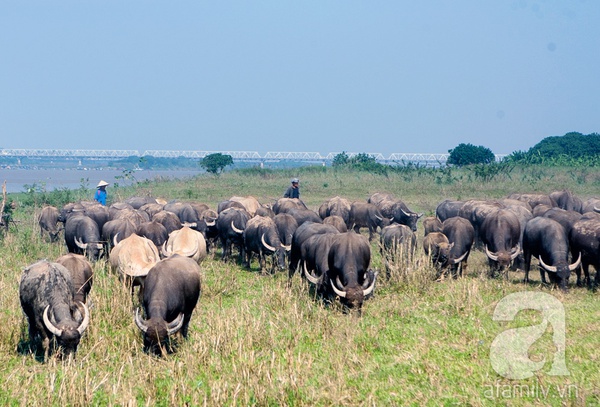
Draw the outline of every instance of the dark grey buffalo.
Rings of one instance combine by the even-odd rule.
[[[153,215],[152,220],[160,223],[164,226],[169,234],[175,230],[180,230],[183,226],[178,216],[172,212],[163,210]]]
[[[150,240],[154,243],[156,247],[162,247],[163,243],[167,242],[169,235],[165,227],[160,223],[156,221],[152,221],[148,222],[145,222],[139,225],[136,232],[139,236],[144,237]]]
[[[497,210],[506,207],[501,202],[489,200],[467,200],[460,209],[458,216],[462,217],[470,221],[475,231],[475,242],[478,247],[482,246],[481,226],[488,214],[497,211]]]
[[[273,206],[273,210],[275,214],[283,213],[287,213],[291,209],[308,209],[304,202],[297,198],[279,198]]]
[[[69,252],[72,253],[87,255],[90,260],[98,260],[103,246],[99,228],[96,222],[87,216],[80,214],[69,216],[65,224],[65,241]]]
[[[541,204],[546,205],[550,207],[555,207],[556,205],[555,200],[551,199],[549,195],[539,194],[529,194],[513,193],[508,196],[509,199],[515,199],[526,202],[530,205],[532,212],[536,206]]]
[[[57,241],[61,228],[58,226],[60,213],[56,207],[52,206],[44,206],[41,211],[40,215],[38,219],[38,223],[40,227],[40,236],[43,237],[45,232],[49,235],[51,243]]]
[[[442,222],[451,217],[459,216],[459,212],[461,208],[465,202],[463,201],[452,200],[446,199],[439,204],[436,208],[436,217]]]
[[[72,356],[76,351],[82,335],[89,323],[89,311],[85,303],[74,301],[74,291],[72,277],[68,270],[60,264],[42,260],[24,269],[20,282],[19,293],[21,305],[29,323],[29,336],[30,346],[35,344],[39,337],[44,353],[44,360],[49,356],[51,339],[54,337],[58,346],[60,347],[62,356]]]
[[[176,214],[183,225],[189,226],[190,228],[197,229],[200,218],[196,210],[190,203],[182,202],[173,202],[165,205],[163,210],[171,212]]]
[[[248,220],[243,234],[246,256],[246,267],[250,268],[252,255],[257,254],[259,262],[260,271],[264,272],[266,268],[266,257],[272,257],[272,273],[276,267],[284,271],[286,264],[286,251],[290,250],[292,246],[286,246],[281,242],[276,224],[270,217],[256,216]]]
[[[422,243],[425,254],[430,258],[434,266],[441,272],[442,272],[447,265],[450,254],[450,250],[452,247],[446,235],[441,232],[432,232],[425,236]]]
[[[333,298],[334,294],[332,286],[329,279],[329,251],[334,241],[343,234],[337,233],[322,233],[312,235],[301,244],[301,256],[302,260],[303,274],[309,282],[315,285],[317,294],[321,295],[326,300]]]
[[[229,260],[232,255],[232,250],[234,246],[239,250],[239,263],[243,262],[245,257],[243,233],[247,223],[250,218],[250,214],[244,209],[229,208],[219,213],[217,221],[217,227],[222,248],[222,260]]]
[[[505,277],[508,278],[508,270],[506,269],[510,264],[520,253],[519,241],[521,233],[519,218],[512,212],[506,209],[499,209],[488,214],[482,224],[480,231],[482,242],[485,248],[485,252],[488,258],[492,277],[496,271],[505,271]]]
[[[539,259],[540,273],[542,282],[546,284],[545,272],[547,272],[552,282],[558,285],[561,289],[566,290],[571,271],[575,270],[579,265],[581,261],[581,254],[578,255],[578,260],[573,264],[569,264],[568,260],[569,256],[569,245],[568,236],[563,226],[553,219],[542,217],[532,218],[526,225],[523,240],[524,264],[525,277],[524,281],[528,283],[531,260],[532,255]]]
[[[225,210],[231,208],[246,210],[245,206],[240,202],[231,200],[225,200],[227,201],[222,201],[218,203],[217,209],[217,213],[219,214]]]
[[[190,320],[201,293],[200,267],[193,259],[175,254],[169,258],[159,261],[149,270],[145,279],[142,303],[145,319],[140,314],[139,309],[136,310],[135,323],[143,333],[145,350],[160,355],[165,350],[172,350],[169,341],[170,336],[180,331],[183,338],[187,338]]]
[[[331,233],[336,234],[340,233],[334,226],[326,224],[310,222],[306,222],[297,228],[293,235],[288,272],[290,280],[298,268],[302,259],[302,253],[301,255],[302,246],[307,239],[314,235],[319,234]]]
[[[91,290],[93,282],[93,271],[92,266],[85,256],[72,253],[70,253],[59,257],[56,261],[56,263],[60,264],[66,268],[71,274],[74,291],[74,300],[79,302],[86,303],[88,294]]]
[[[347,223],[341,216],[335,215],[331,215],[324,218],[323,221],[324,224],[329,224],[335,227],[342,233],[348,232]]]
[[[84,209],[83,213],[87,216],[94,220],[98,226],[101,231],[104,225],[104,224],[110,220],[110,216],[109,211],[106,207],[98,203],[88,205],[84,205]]]
[[[148,204],[156,204],[157,202],[155,198],[148,196],[134,196],[126,199],[124,202],[130,205],[135,209],[139,209]]]
[[[274,215],[273,220],[277,227],[279,236],[282,243],[286,246],[291,246],[293,236],[295,232],[298,227],[297,223],[293,216],[285,213]]]
[[[592,282],[589,275],[589,265],[593,266],[596,271],[595,278],[595,283],[597,286],[600,282],[600,218],[585,218],[584,214],[584,218],[574,223],[569,237],[570,243],[570,250],[573,258],[577,256],[581,252],[581,269],[584,271],[585,281],[590,289],[592,286]],[[577,284],[581,286],[581,270],[577,269]]]
[[[321,217],[314,211],[309,209],[295,208],[291,208],[284,213],[286,213],[294,217],[299,226],[306,222],[322,223]]]
[[[350,211],[350,216],[348,226],[353,229],[356,233],[360,233],[360,227],[367,227],[369,231],[369,239],[371,241],[378,227],[382,229],[390,224],[390,219],[384,217],[381,211],[376,205],[370,203],[357,201],[352,203]]]
[[[417,238],[415,233],[407,225],[393,224],[385,227],[381,230],[380,241],[380,252],[385,263],[387,277],[389,278],[391,273],[392,265],[398,264],[401,259],[406,265],[413,257],[416,246]]]
[[[148,203],[139,208],[140,211],[143,211],[147,213],[150,219],[157,213],[163,210],[164,206],[163,204],[155,203]]]
[[[102,232],[102,240],[108,245],[108,252],[111,247],[116,245],[120,241],[128,237],[132,234],[136,233],[138,227],[132,220],[128,219],[115,219],[109,221],[105,223],[101,230]]]
[[[351,208],[351,204],[349,200],[338,196],[331,198],[325,202],[320,206],[318,211],[320,216],[323,220],[330,216],[337,216],[341,217],[344,221],[346,225],[349,223],[350,212]]]
[[[423,219],[424,236],[432,232],[441,232],[442,228],[442,221],[436,217],[430,216]]]
[[[557,207],[549,210],[545,212],[542,216],[548,218],[552,219],[556,221],[562,225],[565,229],[567,236],[569,236],[572,228],[575,223],[581,219],[583,215],[578,212],[570,210],[565,210]]]
[[[360,315],[364,300],[372,294],[375,286],[376,274],[369,268],[371,259],[371,251],[369,242],[367,238],[353,232],[349,232],[342,234],[332,242],[328,255],[328,271],[330,283],[335,294],[339,296],[341,301],[344,306],[351,310],[356,310]]]
[[[549,196],[554,203],[556,207],[566,210],[570,211],[574,210],[574,206],[575,204],[573,195],[571,191],[565,189],[563,190],[550,192]]]
[[[462,276],[467,270],[468,264],[468,260],[475,237],[475,231],[471,223],[462,217],[451,217],[445,220],[442,225],[442,233],[447,237],[449,242],[452,246],[449,251],[447,259],[447,266],[449,267],[453,277]]]
[[[397,199],[383,198],[376,205],[380,210],[383,216],[389,219],[393,222],[409,226],[413,231],[417,231],[417,225],[418,219],[422,217],[424,214],[414,212],[408,208],[406,204],[402,201]],[[374,202],[378,201],[372,195],[369,199],[369,201]]]

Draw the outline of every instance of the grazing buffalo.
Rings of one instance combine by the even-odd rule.
[[[531,260],[532,255],[539,259],[541,281],[546,284],[545,273],[547,271],[551,281],[559,286],[562,290],[566,290],[571,271],[579,267],[581,260],[581,252],[577,261],[573,264],[569,264],[568,260],[569,254],[569,245],[568,236],[563,226],[553,219],[542,217],[532,218],[526,225],[523,238],[524,268],[525,273],[524,282],[528,282]]]
[[[341,301],[344,306],[351,310],[356,310],[360,316],[364,300],[370,296],[374,289],[377,274],[370,269],[371,251],[369,242],[367,238],[353,232],[347,232],[337,237],[331,246],[328,255],[328,271],[330,284],[335,294],[339,296]]]
[[[434,265],[442,272],[447,267],[450,254],[450,250],[452,247],[446,235],[441,232],[433,232],[424,237],[422,244],[425,254],[429,257]]]
[[[113,271],[118,271],[121,277],[126,281],[131,284],[132,294],[135,286],[143,286],[144,279],[150,269],[161,259],[157,247],[149,239],[133,234],[118,243],[111,251],[109,257],[109,262]]]
[[[71,253],[59,257],[56,261],[56,263],[60,264],[66,268],[71,274],[74,291],[74,301],[85,303],[87,302],[87,297],[91,289],[93,281],[93,273],[92,266],[85,256]]]
[[[199,299],[201,291],[200,270],[198,263],[187,257],[173,255],[173,256],[160,261],[150,269],[146,277],[142,303],[145,319],[140,314],[139,309],[136,310],[134,321],[143,334],[144,346],[145,351],[160,355],[166,350],[172,350],[169,341],[169,337],[180,331],[183,338],[187,338],[190,320]]]
[[[272,273],[276,267],[284,271],[286,264],[286,252],[290,250],[292,246],[286,246],[281,242],[277,226],[272,218],[260,216],[256,216],[247,221],[243,234],[246,256],[246,261],[245,266],[250,269],[252,255],[257,253],[261,272],[265,272],[266,268],[266,257],[272,257]]]
[[[521,234],[520,223],[518,217],[512,212],[506,209],[499,209],[488,214],[481,226],[480,232],[482,240],[489,263],[492,277],[494,276],[496,270],[504,271],[510,264],[520,253],[519,241]],[[506,270],[505,277],[508,278],[508,270]]]
[[[44,353],[44,361],[48,358],[50,350],[50,341],[54,337],[62,352],[61,356],[71,356],[75,354],[81,338],[89,323],[89,311],[85,303],[74,301],[74,291],[72,277],[68,270],[60,264],[42,260],[24,269],[20,282],[19,293],[21,305],[29,323],[29,335],[30,345],[34,344],[39,336]]]
[[[110,220],[110,215],[109,211],[105,206],[98,203],[95,203],[90,205],[84,206],[83,214],[89,217],[95,221],[99,228],[101,231],[104,225],[104,224]]]
[[[335,227],[342,233],[348,232],[347,223],[341,216],[335,215],[331,215],[324,218],[323,221],[324,224],[329,224]]]
[[[441,232],[442,228],[442,222],[439,218],[431,216],[423,219],[424,235],[425,236],[430,233],[433,232]]]
[[[51,243],[57,241],[60,230],[61,230],[58,225],[60,213],[56,207],[52,206],[44,206],[41,211],[38,221],[40,228],[40,236],[43,237],[45,232],[49,235]]]
[[[219,238],[221,242],[222,250],[222,260],[227,260],[231,257],[233,245],[239,250],[239,262],[242,263],[245,257],[244,248],[243,232],[250,217],[249,213],[243,209],[229,208],[219,213],[217,221],[217,228],[219,232]]]
[[[350,211],[350,217],[348,227],[353,229],[356,233],[360,233],[360,227],[367,227],[369,231],[369,239],[371,241],[378,227],[382,229],[390,224],[390,219],[384,217],[379,208],[375,204],[357,201],[352,203]]]
[[[458,216],[462,217],[470,221],[475,231],[475,242],[478,247],[480,247],[482,243],[481,231],[481,226],[488,214],[494,212],[499,209],[504,208],[503,204],[497,201],[477,200],[467,200],[462,206],[459,211]]]
[[[417,225],[418,219],[422,217],[423,213],[417,213],[410,210],[402,200],[396,200],[385,199],[376,204],[384,217],[389,219],[393,222],[409,226],[413,231],[417,231]]]
[[[566,210],[557,207],[551,209],[547,211],[541,216],[552,219],[556,221],[562,225],[566,232],[568,237],[570,235],[573,225],[582,218],[583,215],[578,212]]]
[[[165,257],[169,257],[175,254],[191,258],[199,263],[206,257],[207,253],[206,242],[204,236],[199,232],[189,227],[185,226],[183,228],[173,231],[169,236],[167,242],[164,243],[162,247],[162,255]]]
[[[183,226],[178,216],[172,212],[163,210],[153,215],[152,220],[160,223],[164,226],[169,234],[175,230],[180,230]]]
[[[182,224],[193,228],[197,228],[200,218],[198,213],[190,203],[184,202],[179,202],[178,201],[169,203],[164,206],[164,210],[170,212],[174,213],[179,219]]]
[[[323,203],[319,208],[318,212],[320,217],[324,220],[326,218],[330,216],[337,216],[341,217],[346,225],[349,223],[351,204],[347,199],[336,196]]]
[[[396,263],[399,257],[406,260],[406,263],[412,259],[416,246],[417,238],[415,233],[407,225],[393,224],[392,225],[386,226],[382,229],[380,239],[380,252],[383,258],[386,268],[387,277],[389,278],[390,276],[391,265]]]
[[[165,227],[160,223],[156,221],[151,221],[149,222],[145,222],[139,225],[136,232],[138,235],[149,239],[154,243],[156,247],[162,247],[163,243],[167,241],[169,235]]]
[[[467,271],[468,263],[468,259],[472,247],[474,243],[475,233],[473,226],[469,221],[463,218],[457,216],[451,217],[445,220],[442,225],[442,233],[447,237],[449,242],[452,246],[448,254],[448,260],[447,264],[455,278],[459,275],[461,276]]]
[[[577,253],[581,253],[581,268],[584,273],[586,283],[591,289],[592,283],[589,274],[589,265],[593,266],[596,271],[595,278],[595,283],[597,286],[600,282],[600,218],[585,218],[585,214],[582,219],[574,223],[569,237],[570,245],[570,250],[573,258],[577,257]],[[577,269],[577,284],[582,286],[581,275],[581,270]]]
[[[240,202],[236,201],[227,200],[225,201],[219,202],[217,209],[218,214],[219,214],[227,209],[233,208],[236,209],[246,210],[245,206]]]
[[[367,200],[368,203],[371,203],[377,205],[378,207],[380,203],[384,201],[394,201],[394,198],[392,194],[386,193],[373,193]]]
[[[313,235],[320,234],[331,233],[336,234],[340,233],[334,226],[326,224],[310,222],[306,222],[297,228],[293,235],[288,272],[289,272],[289,279],[291,279],[298,268],[301,260],[302,260],[302,256],[301,252],[303,243]]]
[[[100,230],[96,222],[87,216],[80,213],[68,218],[65,224],[65,242],[70,253],[83,254],[87,255],[89,259],[94,261],[98,259],[103,246],[100,234]]]
[[[332,298],[334,294],[329,278],[329,251],[333,242],[343,234],[339,233],[323,233],[321,234],[315,234],[306,239],[301,246],[301,254],[303,269],[303,274],[307,280],[316,286],[316,292],[324,298],[328,299]]]
[[[556,203],[547,195],[541,194],[526,194],[514,193],[508,196],[509,199],[515,199],[526,202],[530,205],[532,212],[536,206],[542,204],[546,205],[550,207],[555,207]]]
[[[275,214],[283,213],[287,213],[291,209],[308,209],[304,203],[298,198],[279,198],[273,206],[273,210]]]
[[[553,202],[555,206],[561,209],[570,211],[574,210],[574,206],[575,204],[573,195],[571,191],[565,189],[565,190],[551,192],[549,195],[550,198]]]
[[[107,249],[115,245],[120,241],[128,237],[132,234],[136,233],[138,227],[132,220],[128,219],[115,219],[109,221],[105,223],[101,230],[102,232],[102,239],[107,245]]]
[[[284,213],[286,213],[294,217],[299,226],[306,222],[322,223],[322,219],[320,217],[315,211],[308,209],[295,208],[291,208]]]
[[[150,219],[152,219],[155,214],[163,210],[164,209],[164,205],[163,204],[155,203],[148,203],[139,208],[140,211],[143,211],[147,213]]]
[[[124,202],[130,205],[135,209],[139,209],[148,204],[157,204],[157,202],[155,198],[148,196],[140,197],[142,196],[132,196],[134,197],[127,198]]]
[[[463,201],[459,201],[446,199],[439,204],[436,208],[436,217],[442,222],[449,218],[459,216],[459,212],[465,202]]]

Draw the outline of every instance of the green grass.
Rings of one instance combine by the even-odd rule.
[[[395,268],[389,282],[379,278],[374,297],[365,303],[362,317],[345,314],[338,304],[324,305],[297,275],[288,288],[287,273],[262,276],[255,261],[250,271],[232,263],[221,263],[219,254],[202,262],[202,296],[192,319],[189,340],[180,343],[177,352],[161,359],[143,353],[141,335],[134,322],[131,296],[102,260],[94,265],[95,279],[90,298],[92,321],[81,342],[75,362],[70,364],[53,358],[42,364],[31,355],[16,352],[20,342],[26,340],[27,325],[19,304],[18,285],[22,268],[42,258],[55,259],[66,251],[63,244],[50,244],[39,238],[31,206],[26,206],[20,195],[16,195],[15,225],[3,239],[0,248],[0,401],[1,405],[433,405],[600,405],[600,304],[597,293],[574,287],[567,293],[539,285],[539,273],[532,271],[533,283],[524,286],[521,272],[511,272],[509,280],[485,278],[487,264],[484,253],[473,252],[466,277],[439,281],[420,249],[409,266]],[[253,195],[266,204],[281,196],[292,176],[300,176],[302,199],[314,210],[326,199],[337,195],[353,200],[364,200],[373,192],[390,192],[415,211],[431,214],[442,199],[499,198],[514,192],[547,192],[568,187],[581,198],[600,195],[600,171],[589,169],[585,184],[573,181],[573,169],[547,168],[515,169],[483,183],[469,170],[447,172],[422,170],[376,175],[318,167],[293,170],[232,172],[216,177],[202,177],[184,181],[155,182],[109,191],[114,201],[135,194],[149,194],[167,199],[195,199],[216,208],[217,203],[234,195]],[[530,349],[531,360],[547,359],[545,367],[529,379],[509,380],[497,375],[490,362],[490,346],[495,337],[506,329],[540,324],[539,312],[521,312],[511,323],[492,320],[495,305],[508,294],[528,290],[549,293],[561,301],[566,311],[566,361],[571,376],[548,376],[554,350],[551,327]],[[377,242],[372,241],[373,266],[383,272]]]

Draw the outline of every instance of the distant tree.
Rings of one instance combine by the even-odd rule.
[[[494,162],[495,158],[494,154],[490,149],[483,146],[475,146],[472,144],[466,144],[462,143],[453,149],[448,150],[450,155],[446,163],[458,166],[463,166],[473,164],[488,164]]]
[[[572,132],[561,136],[553,136],[545,138],[529,150],[528,153],[537,155],[546,158],[554,158],[563,155],[573,158],[578,158],[596,156],[600,155],[600,135],[595,133],[585,135],[576,132]]]
[[[338,166],[342,166],[348,164],[349,160],[349,157],[345,151],[341,151],[343,152],[337,154],[334,158],[332,164],[334,167]]]
[[[200,166],[208,172],[213,174],[218,175],[224,170],[224,168],[230,165],[233,165],[233,160],[231,156],[226,154],[218,153],[214,153],[205,156],[200,162]]]

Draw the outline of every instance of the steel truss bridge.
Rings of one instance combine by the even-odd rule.
[[[159,158],[177,158],[181,157],[201,159],[210,154],[219,153],[231,156],[234,161],[245,162],[272,162],[287,161],[311,163],[331,163],[340,152],[331,152],[324,155],[318,152],[268,152],[261,154],[255,151],[201,151],[179,150],[146,150],[142,152],[138,150],[91,150],[79,149],[75,150],[65,149],[0,149],[0,157],[34,158],[93,159],[121,159],[131,157],[140,157],[149,156]],[[445,163],[449,157],[449,153],[394,153],[388,156],[378,153],[364,153],[345,152],[349,159],[361,153],[375,158],[377,162],[392,164],[412,163],[435,164],[440,165]],[[496,161],[500,161],[506,155],[496,155]]]

